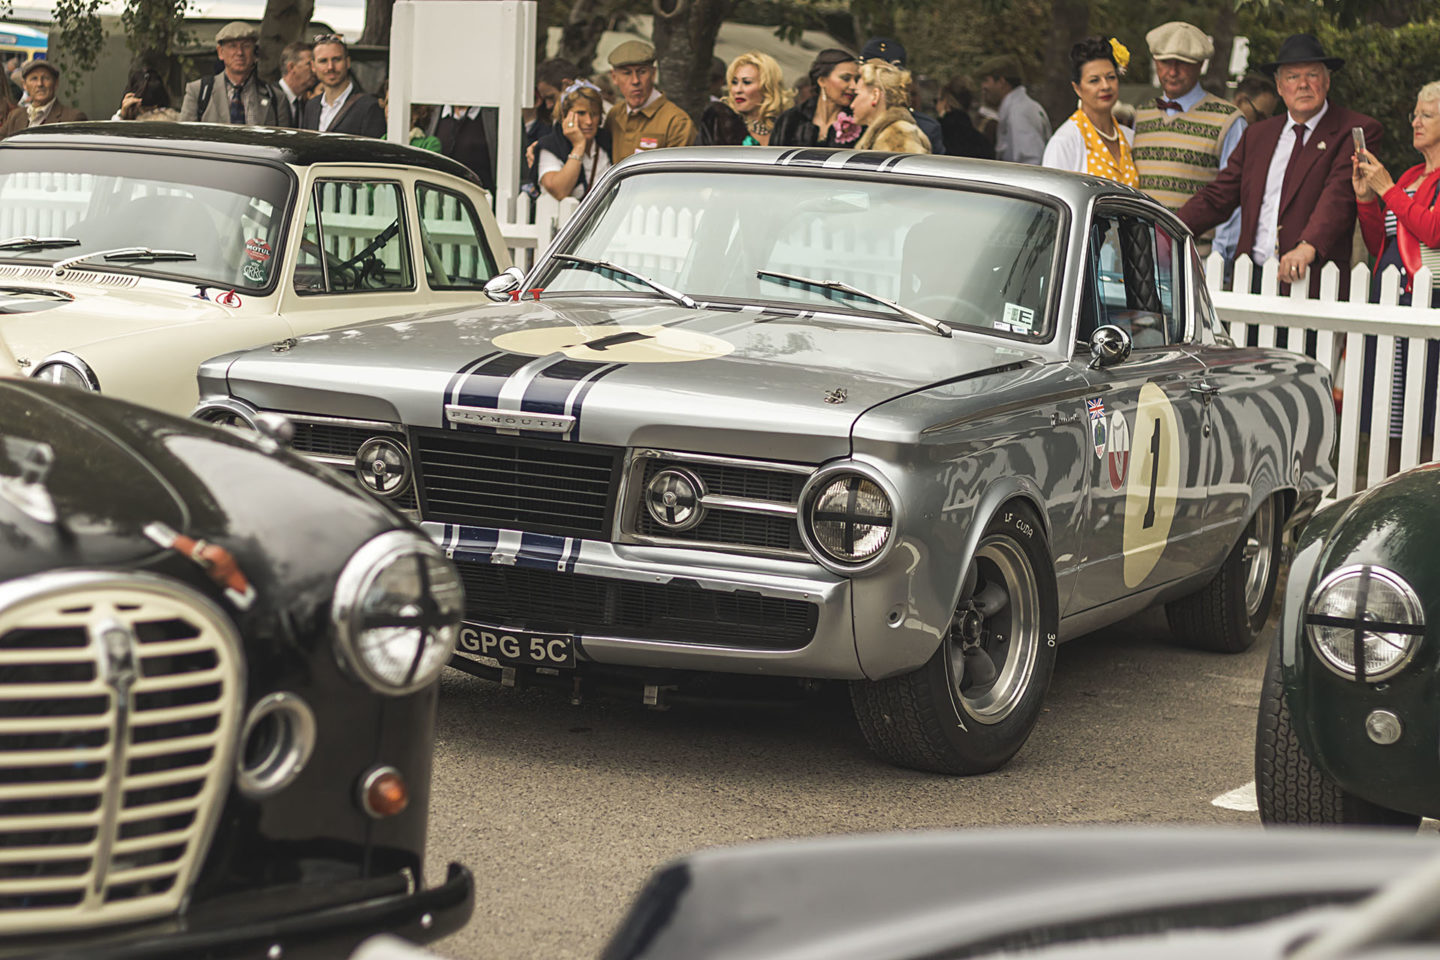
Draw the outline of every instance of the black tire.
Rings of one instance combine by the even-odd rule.
[[[1269,657],[1262,689],[1255,744],[1255,784],[1260,820],[1267,825],[1361,825],[1416,829],[1421,818],[1380,806],[1346,791],[1313,763],[1296,736],[1284,695],[1279,654],[1280,643],[1278,636]]]
[[[1197,649],[1225,653],[1239,653],[1251,648],[1259,637],[1272,611],[1281,563],[1281,539],[1283,528],[1283,495],[1276,493],[1261,503],[1213,579],[1197,592],[1166,605],[1167,619],[1175,639],[1183,645]]]
[[[1055,663],[1058,611],[1053,565],[1044,531],[1034,512],[1027,506],[1011,504],[1003,508],[987,526],[973,561],[977,571],[975,586],[962,600],[949,635],[926,664],[917,671],[879,681],[853,681],[850,695],[857,720],[869,747],[883,759],[904,767],[953,775],[988,773],[1006,763],[1024,744],[1038,718]],[[976,685],[978,670],[964,671],[966,648],[974,664],[979,646],[994,671],[994,680]],[[997,586],[1006,593],[1003,604],[995,604]],[[991,613],[985,617],[975,608],[978,599]]]

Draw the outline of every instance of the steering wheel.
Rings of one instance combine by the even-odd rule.
[[[946,294],[930,294],[911,302],[903,302],[904,306],[942,321],[951,326],[960,325],[990,329],[993,318],[990,313],[972,301]],[[957,307],[964,318],[958,321],[951,319],[957,312]]]

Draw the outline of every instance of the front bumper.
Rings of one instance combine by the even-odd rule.
[[[358,882],[344,899],[332,896],[327,905],[288,913],[276,911],[274,891],[261,891],[260,898],[269,908],[248,902],[244,894],[197,906],[184,916],[122,929],[97,930],[66,938],[62,944],[54,937],[27,937],[23,940],[0,941],[0,958],[7,960],[177,960],[282,957],[286,960],[330,960],[348,955],[361,941],[376,933],[389,932],[418,943],[427,943],[459,930],[469,920],[474,904],[474,880],[469,870],[459,863],[451,863],[444,884],[428,889],[415,888],[402,877],[391,876]]]
[[[736,555],[695,549],[646,547],[425,521],[421,526],[460,567],[467,584],[467,619],[497,627],[534,631],[562,629],[577,636],[580,660],[619,666],[829,679],[864,679],[857,652],[852,615],[851,581],[807,562]],[[767,648],[748,637],[744,620],[719,624],[727,635],[721,640],[711,628],[704,643],[688,637],[682,621],[668,637],[656,636],[665,630],[664,597],[639,597],[632,604],[647,611],[622,623],[613,617],[595,617],[589,626],[578,617],[557,622],[554,610],[563,608],[570,598],[557,596],[535,602],[520,612],[525,622],[508,622],[476,597],[472,575],[493,566],[532,572],[561,587],[580,580],[591,586],[597,609],[602,604],[609,610],[627,601],[618,594],[630,588],[670,588],[696,598],[707,592],[734,600],[769,600],[814,606],[814,628],[805,642],[787,649]]]

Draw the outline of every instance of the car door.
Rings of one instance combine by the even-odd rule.
[[[1088,337],[1102,323],[1119,327],[1131,337],[1132,353],[1124,362],[1086,370],[1092,387],[1084,412],[1090,427],[1088,502],[1079,576],[1066,613],[1079,612],[1171,581],[1194,571],[1191,542],[1200,531],[1206,499],[1208,446],[1203,382],[1205,367],[1194,355],[1184,296],[1183,238],[1141,205],[1098,206],[1092,219],[1085,291],[1077,345],[1077,362],[1089,363]]]

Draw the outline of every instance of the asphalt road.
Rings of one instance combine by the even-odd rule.
[[[558,689],[513,690],[448,670],[442,683],[428,854],[429,877],[441,878],[446,862],[459,859],[473,869],[477,883],[476,913],[467,928],[435,946],[449,958],[594,958],[651,870],[669,858],[703,847],[761,839],[924,828],[1103,823],[1257,824],[1256,814],[1215,806],[1211,800],[1250,782],[1255,719],[1267,642],[1242,655],[1225,657],[1171,646],[1163,615],[1153,612],[1061,647],[1045,713],[1022,752],[1003,770],[983,777],[951,778],[896,769],[871,758],[843,703],[832,697],[796,702],[681,702],[660,713],[633,702],[588,699],[575,707]]]

